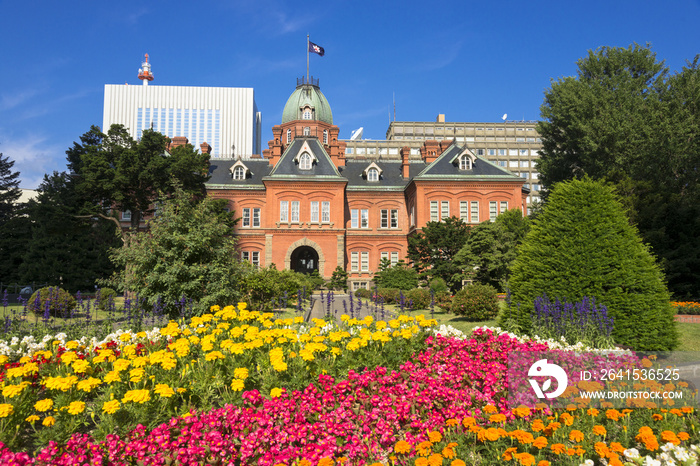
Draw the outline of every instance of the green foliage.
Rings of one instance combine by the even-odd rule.
[[[578,75],[552,81],[541,108],[542,120],[538,126],[543,146],[537,167],[544,185],[551,188],[557,182],[585,176],[615,183],[631,212],[632,220],[638,227],[642,236],[659,257],[668,277],[669,287],[677,299],[700,298],[700,237],[697,233],[700,223],[700,128],[700,70],[697,57],[680,71],[670,75],[667,66],[648,48],[634,44],[627,48],[601,47],[578,61]]]
[[[34,292],[28,301],[29,309],[36,314],[40,316],[44,315],[48,306],[50,316],[55,317],[69,316],[76,307],[76,300],[72,295],[63,289],[58,287],[44,287]]]
[[[430,281],[430,289],[431,289],[436,293],[444,293],[448,291],[448,289],[447,285],[443,279],[439,277],[437,277]]]
[[[368,299],[372,297],[373,291],[368,289],[363,288],[359,288],[359,289],[353,292],[354,296],[359,298]]]
[[[499,309],[496,289],[489,285],[475,284],[465,287],[456,293],[452,300],[451,307],[451,311],[457,315],[464,316],[471,321],[482,321],[494,319],[497,315]]]
[[[595,298],[597,303],[607,306],[610,315],[615,318],[613,336],[616,342],[640,350],[671,350],[677,345],[677,336],[668,292],[663,280],[663,275],[646,246],[642,242],[635,228],[630,225],[622,205],[612,188],[601,182],[585,179],[559,183],[552,192],[544,210],[523,243],[513,267],[510,287],[514,306],[519,306],[513,315],[523,331],[528,331],[535,298],[544,294],[553,299],[557,298],[575,302],[586,296]]]
[[[378,288],[376,291],[377,298],[381,298],[385,304],[397,304],[400,299],[401,290],[397,288]]]
[[[413,266],[418,272],[420,277],[429,281],[436,277],[442,278],[453,291],[461,288],[461,269],[453,260],[456,255],[466,242],[470,232],[469,226],[456,217],[451,217],[439,222],[428,222],[422,230],[408,238],[408,256]]]
[[[206,197],[200,201],[177,187],[173,199],[162,199],[160,215],[149,221],[149,232],[133,232],[127,235],[123,248],[113,250],[112,259],[121,269],[105,282],[121,290],[136,292],[152,306],[161,298],[169,315],[177,312],[177,304],[184,295],[195,302],[195,312],[204,312],[214,305],[222,306],[239,300],[244,267],[237,259],[238,255],[232,235],[234,225],[233,214],[226,212],[226,201]]]
[[[106,287],[102,287],[104,288],[99,289],[99,301],[96,302],[98,309],[105,311],[107,310],[110,302],[113,303],[117,296],[116,290]]]
[[[168,138],[162,134],[152,130],[145,130],[139,141],[134,141],[122,125],[113,125],[105,135],[95,126],[81,138],[82,145],[77,143],[68,152],[69,169],[77,174],[78,188],[81,194],[93,202],[86,202],[85,209],[106,215],[109,208],[114,207],[122,211],[131,210],[131,227],[136,230],[144,215],[153,213],[153,200],[160,196],[169,197],[174,194],[176,187],[192,194],[204,195],[204,183],[208,178],[208,154],[198,154],[191,145],[179,146],[170,153],[166,152]]]
[[[418,287],[418,274],[414,268],[406,264],[401,260],[393,267],[390,266],[386,267],[375,275],[374,280],[375,284],[381,288],[394,288],[402,290],[409,290]]]
[[[243,299],[250,304],[251,309],[262,311],[272,311],[272,302],[278,303],[281,298],[287,293],[288,302],[293,304],[296,300],[298,291],[306,288],[308,295],[314,289],[314,281],[310,276],[290,270],[285,270],[279,271],[272,264],[270,267],[253,270],[248,273],[242,278],[241,287],[244,293]]]
[[[453,295],[448,292],[440,292],[435,294],[435,301],[436,305],[442,309],[443,311],[448,313],[452,312],[452,307]]]
[[[31,223],[23,213],[23,206],[16,204],[21,194],[19,187],[19,172],[13,171],[14,161],[0,153],[0,282],[6,283],[20,281],[18,268],[22,261],[22,255],[28,242],[28,234]]]
[[[410,290],[405,293],[406,299],[407,304],[410,300],[412,303],[412,310],[418,310],[426,309],[430,306],[431,300],[431,295],[428,289],[419,288],[415,288]]]
[[[495,222],[487,221],[473,227],[465,245],[460,250],[455,257],[455,262],[465,271],[464,278],[473,279],[479,283],[492,286],[501,291],[505,291],[510,272],[511,266],[517,254],[517,248],[522,242],[530,227],[530,222],[528,218],[523,216],[521,210],[516,208],[507,211],[497,217]]]
[[[332,275],[329,285],[332,289],[341,290],[347,293],[347,286],[348,274],[343,267],[337,266]]]

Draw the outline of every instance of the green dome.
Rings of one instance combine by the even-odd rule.
[[[314,82],[313,78],[308,82],[303,79],[297,81],[297,86],[295,90],[289,98],[284,108],[282,118],[282,124],[295,120],[303,120],[303,111],[305,107],[310,107],[312,111],[311,120],[321,121],[329,124],[333,123],[332,111],[328,102],[318,86],[318,79]]]

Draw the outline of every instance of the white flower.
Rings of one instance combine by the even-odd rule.
[[[594,466],[595,464],[593,460],[589,459],[588,459],[583,462],[585,463],[581,463],[580,466]]]
[[[640,455],[638,450],[634,448],[630,448],[632,449],[628,449],[624,450],[623,455],[629,459],[635,459],[640,458]]]

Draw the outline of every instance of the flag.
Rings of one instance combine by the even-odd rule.
[[[311,52],[319,54],[320,56],[324,56],[325,53],[324,48],[317,45],[309,41],[309,46],[308,51]]]

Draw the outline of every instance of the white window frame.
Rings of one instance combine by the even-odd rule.
[[[439,221],[439,201],[430,201],[430,220],[431,222],[435,222]]]
[[[291,129],[287,129],[287,144],[291,143],[292,137],[291,138],[292,134]]]
[[[391,209],[390,212],[390,228],[399,228],[399,224],[398,211],[397,209]]]
[[[233,177],[234,180],[244,180],[245,178],[245,170],[242,166],[238,166],[234,168]]]
[[[371,182],[375,182],[379,181],[379,172],[376,168],[372,168],[368,170],[367,175],[367,180]]]
[[[313,223],[319,223],[319,202],[317,201],[311,201],[310,206],[311,211],[310,214],[310,222]]]
[[[309,128],[308,126],[303,128],[303,135],[306,136],[310,136],[310,126]]]
[[[241,226],[245,228],[249,228],[251,225],[251,208],[243,208],[243,211],[242,222]]]
[[[311,170],[312,166],[312,158],[310,154],[306,152],[300,156],[299,161],[299,168],[302,170]]]
[[[244,261],[249,261],[250,259],[250,255],[249,251],[242,251],[241,254],[241,259]]]
[[[368,209],[361,209],[360,212],[360,228],[369,228],[369,218]]]
[[[323,132],[323,142],[324,144],[328,144],[328,132],[329,131],[325,130]]]
[[[465,153],[459,160],[459,166],[460,170],[471,170],[471,160]]]
[[[124,221],[131,221],[131,212],[130,210],[126,210],[122,212],[121,213],[121,220]]]
[[[497,201],[489,201],[489,219],[492,223],[496,218],[498,213],[497,210]]]
[[[399,253],[395,251],[391,252],[391,260],[390,258],[391,266],[394,267],[395,267],[399,260]]]
[[[469,201],[460,201],[460,218],[463,222],[468,223],[469,221]]]
[[[471,223],[479,223],[479,201],[471,201]]]
[[[359,210],[357,209],[351,209],[351,228],[359,228]]]
[[[251,260],[250,258],[251,263],[255,266],[259,266],[260,265],[260,261],[259,259],[260,255],[259,251],[251,251]]]
[[[260,227],[261,225],[261,209],[259,208],[253,208],[252,211],[252,227]]]
[[[280,222],[283,223],[289,223],[289,201],[280,201]]]
[[[447,201],[441,201],[441,220],[443,220],[450,217],[450,204],[449,200],[445,200]]]
[[[362,251],[360,255],[361,262],[360,263],[360,271],[363,272],[369,272],[369,252],[367,251]]]
[[[354,251],[356,252],[351,252],[351,271],[354,272],[358,272],[359,270],[359,252]]]
[[[299,223],[299,211],[300,201],[291,201],[291,223]]]
[[[500,206],[499,214],[501,214],[507,211],[508,209],[508,202],[506,201],[502,201],[501,200],[499,208]]]
[[[321,205],[322,209],[321,220],[322,223],[330,223],[330,201],[322,201]]]
[[[380,228],[389,228],[389,211],[386,209],[382,209],[380,212]]]

